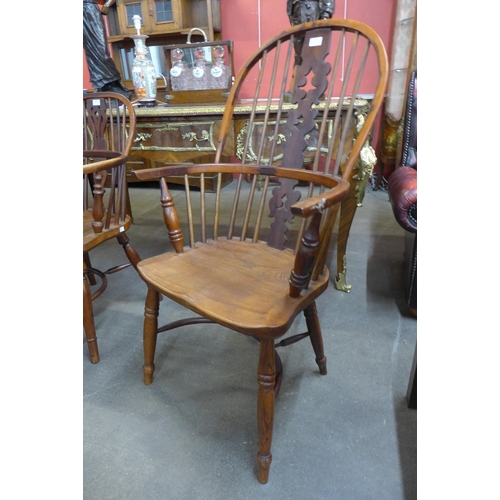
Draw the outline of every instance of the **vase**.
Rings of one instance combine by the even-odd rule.
[[[135,47],[135,56],[132,65],[132,80],[134,87],[135,93],[139,101],[156,101],[157,89],[156,70],[151,60],[149,59],[145,41],[149,37],[146,35],[140,35],[141,19],[139,15],[133,16],[134,25],[138,34],[131,37],[134,41]]]

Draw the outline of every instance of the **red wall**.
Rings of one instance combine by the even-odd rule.
[[[223,39],[232,40],[235,48],[234,53],[235,71],[236,73],[249,55],[259,46],[259,42],[263,42],[282,31],[290,26],[286,11],[286,0],[275,0],[271,2],[267,0],[221,0],[222,32]],[[344,18],[359,20],[369,25],[378,32],[384,42],[389,53],[391,44],[396,0],[377,0],[376,6],[372,0],[337,0],[334,16]],[[91,88],[84,52],[82,50],[83,58],[83,88]]]
[[[234,44],[234,55],[235,73],[237,73],[243,63],[261,43],[288,28],[290,24],[286,12],[286,0],[221,0],[222,32],[222,38],[226,40],[232,40]],[[396,4],[396,0],[336,0],[334,17],[358,20],[372,27],[380,36],[384,42],[390,59],[390,53]],[[91,88],[85,57],[83,52],[83,88]],[[382,113],[375,127],[372,145],[377,143]]]
[[[222,32],[222,38],[234,41],[234,52],[235,74],[249,55],[259,46],[259,42],[263,42],[291,26],[286,11],[286,0],[221,0]],[[392,38],[396,0],[354,0],[337,0],[335,10],[334,17],[354,19],[365,23],[372,27],[380,36],[386,45],[388,55]]]
[[[222,38],[234,41],[234,55],[235,73],[237,73],[243,63],[259,45],[259,42],[263,42],[291,26],[286,11],[286,0],[221,0],[222,32]],[[397,0],[336,0],[334,17],[351,19],[361,21],[373,28],[383,40],[388,54],[389,62]],[[376,150],[383,115],[381,111],[375,124],[373,134],[372,145]]]

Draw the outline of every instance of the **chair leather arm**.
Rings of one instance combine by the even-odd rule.
[[[417,171],[411,167],[402,166],[396,169],[389,178],[388,185],[388,189],[389,197],[393,212],[396,220],[402,228],[410,232],[417,233]]]

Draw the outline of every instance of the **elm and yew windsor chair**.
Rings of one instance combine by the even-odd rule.
[[[135,111],[130,101],[120,94],[110,92],[83,94],[83,322],[91,363],[99,363],[99,357],[93,313],[92,301],[102,294],[107,285],[107,275],[123,269],[131,265],[136,266],[140,259],[136,251],[132,246],[126,233],[131,224],[131,220],[125,165],[135,135],[136,123]],[[114,267],[104,272],[92,267],[89,255],[90,250],[115,236],[124,249],[129,262]],[[100,285],[93,293],[90,286],[97,285],[96,276],[100,278]]]
[[[257,466],[259,482],[267,483],[271,459],[271,446],[275,400],[282,378],[282,365],[275,349],[306,338],[310,339],[320,373],[327,373],[321,330],[315,301],[329,284],[329,271],[325,264],[330,240],[340,205],[351,188],[361,150],[367,141],[377,113],[382,103],[387,82],[387,58],[382,41],[370,27],[356,21],[331,19],[293,27],[268,41],[249,58],[240,71],[229,95],[217,144],[214,164],[180,165],[133,172],[141,180],[159,180],[163,213],[173,250],[141,261],[136,268],[148,287],[145,308],[144,331],[144,377],[146,385],[152,383],[158,334],[176,327],[205,322],[215,323],[258,340],[260,345],[257,402],[258,438]],[[221,164],[224,141],[238,118],[233,112],[236,103],[246,103],[250,109],[250,120],[235,134],[242,163]],[[198,315],[158,328],[160,296],[166,296]],[[214,194],[204,189],[204,174],[233,173],[233,183],[222,191],[220,181]],[[168,187],[168,175],[185,175],[186,201],[174,199]],[[355,101],[368,96],[370,107],[360,126],[353,132]],[[307,332],[286,337],[281,341],[299,313],[304,313]],[[195,174],[201,177],[200,191],[190,188],[188,178]],[[220,200],[229,195],[235,195],[228,210]]]

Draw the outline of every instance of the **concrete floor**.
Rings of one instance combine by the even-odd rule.
[[[86,500],[237,499],[307,500],[416,499],[417,451],[416,447],[417,411],[406,408],[406,392],[415,347],[417,323],[408,313],[404,305],[403,266],[404,231],[395,222],[385,192],[368,188],[362,208],[358,209],[350,235],[347,257],[347,282],[353,286],[350,294],[335,290],[333,283],[317,302],[328,363],[328,376],[320,377],[310,343],[304,341],[280,350],[284,368],[282,387],[276,403],[270,480],[262,486],[256,478],[256,375],[258,351],[256,341],[213,325],[192,326],[161,334],[157,346],[155,379],[151,386],[144,385],[142,377],[142,322],[146,287],[132,268],[109,276],[107,291],[93,303],[101,361],[95,365],[90,364],[85,341],[83,345],[83,496]],[[129,188],[135,221],[128,234],[142,258],[158,253],[167,242],[156,186]],[[96,248],[91,254],[93,266],[104,270],[122,261],[125,255],[115,240]],[[159,319],[175,319],[183,314],[178,306],[163,300]],[[305,330],[302,317],[291,329],[296,334]]]

